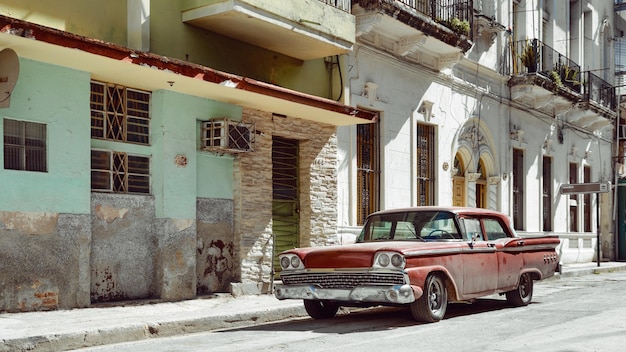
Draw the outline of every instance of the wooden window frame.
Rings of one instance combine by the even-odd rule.
[[[553,188],[552,184],[553,180],[552,173],[552,157],[547,156],[543,156],[542,163],[542,201],[543,231],[548,232],[553,231],[553,219],[552,215],[553,193]]]
[[[513,181],[513,219],[515,230],[524,230],[524,185],[525,181],[524,164],[524,151],[521,149],[513,149],[513,168],[512,173]]]
[[[583,195],[583,228],[584,232],[593,232],[592,226],[593,220],[592,202],[593,198],[592,199],[593,194],[587,193]],[[583,170],[583,183],[590,183],[592,174],[591,170],[591,166],[587,165],[584,165]]]
[[[435,148],[436,144],[435,137],[436,130],[434,125],[425,124],[421,123],[417,123],[416,134],[416,153],[417,157],[416,164],[417,206],[435,205]]]
[[[579,230],[578,220],[579,216],[578,212],[580,207],[578,206],[580,202],[578,194],[570,194],[568,198],[569,222],[568,227],[568,231],[573,232],[578,232]],[[578,164],[570,161],[568,170],[569,174],[569,183],[574,184],[578,183]]]
[[[379,134],[380,124],[376,122],[374,123],[357,125],[357,210],[357,225],[363,225],[366,217],[373,212],[380,210],[380,139]]]

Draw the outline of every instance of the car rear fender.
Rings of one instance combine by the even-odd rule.
[[[406,269],[409,277],[411,286],[414,287],[414,291],[417,299],[423,292],[424,285],[427,278],[430,274],[438,275],[444,280],[448,293],[449,300],[453,301],[458,300],[458,295],[457,284],[448,270],[444,266],[436,265],[432,266],[425,266]],[[418,293],[415,287],[420,288]]]
[[[530,274],[531,278],[534,280],[541,280],[543,275],[542,274],[540,270],[536,268],[525,268],[520,272],[520,276],[526,273]]]

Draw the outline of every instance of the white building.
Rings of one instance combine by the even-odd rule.
[[[442,0],[437,2],[416,0],[354,0],[352,10],[357,20],[357,42],[349,57],[343,79],[349,81],[352,105],[380,113],[379,123],[339,128],[339,207],[338,224],[342,241],[348,241],[358,230],[364,216],[374,210],[417,205],[457,205],[495,209],[510,215],[517,231],[524,235],[553,234],[562,237],[562,263],[595,261],[596,235],[600,223],[602,258],[614,258],[614,237],[612,233],[612,192],[602,193],[599,206],[596,194],[560,195],[561,184],[614,181],[613,144],[615,113],[613,37],[613,1],[507,0]]]

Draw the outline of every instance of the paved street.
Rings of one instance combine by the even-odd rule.
[[[525,308],[510,308],[502,297],[495,296],[479,300],[472,304],[452,304],[444,320],[434,324],[419,324],[411,320],[409,311],[389,308],[359,310],[328,320],[316,320],[302,318],[261,325],[120,344],[84,349],[80,351],[213,351],[342,351],[422,350],[427,351],[492,351],[496,352],[531,351],[622,351],[626,338],[626,299],[626,272],[614,272],[563,278],[536,283],[533,303]]]

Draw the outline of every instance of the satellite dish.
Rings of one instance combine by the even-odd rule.
[[[19,73],[19,60],[17,55],[14,50],[5,47],[0,53],[0,108],[9,108],[12,91],[17,81]]]

